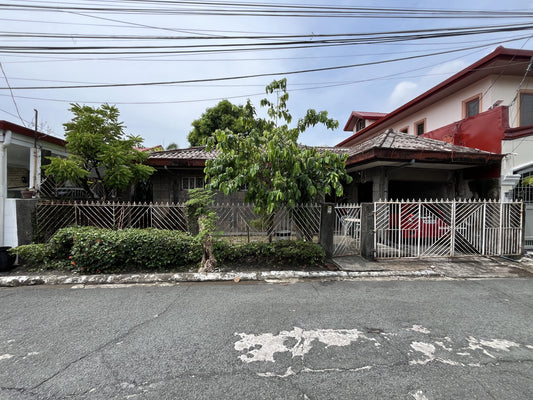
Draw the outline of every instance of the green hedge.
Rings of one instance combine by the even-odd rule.
[[[56,268],[67,269],[84,273],[116,273],[128,270],[163,271],[188,269],[200,263],[202,253],[202,245],[196,237],[184,232],[152,229],[135,229],[113,230],[90,227],[70,227],[59,230],[46,244],[36,244],[17,247],[11,251],[19,255],[19,260],[32,267]],[[223,240],[215,241],[214,252],[217,259],[221,264],[227,263],[236,264],[264,263],[291,266],[310,266],[323,263],[326,255],[321,247],[313,243],[301,241],[281,241],[265,243],[231,244]]]

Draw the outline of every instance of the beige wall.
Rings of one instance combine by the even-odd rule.
[[[409,126],[409,133],[414,135],[414,123],[426,118],[426,132],[437,129],[441,127],[463,119],[462,101],[481,93],[483,94],[492,82],[492,78],[489,77],[458,92],[423,109],[396,123],[392,124],[383,130],[392,128],[393,130],[398,131]],[[481,111],[486,111],[491,104],[490,99],[490,95],[482,96]]]
[[[482,94],[481,108],[480,112],[487,111],[497,100],[502,100],[501,105],[510,106],[509,117],[509,122],[511,127],[518,127],[518,102],[515,98],[518,89],[523,78],[519,76],[502,76],[492,75],[469,86],[444,99],[440,100],[421,110],[412,114],[398,122],[383,126],[381,130],[384,131],[388,129],[399,131],[407,127],[410,134],[414,134],[414,123],[426,118],[426,131],[430,131],[463,119],[463,101],[479,94]],[[525,90],[533,90],[533,78],[524,80],[520,89]]]

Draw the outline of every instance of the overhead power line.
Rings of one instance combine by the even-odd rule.
[[[12,87],[13,90],[36,90],[59,89],[103,88],[120,87],[162,86],[168,85],[208,82],[225,81],[264,77],[275,76],[282,76],[316,72],[329,71],[353,68],[381,64],[385,64],[428,57],[465,51],[479,48],[481,46],[472,46],[463,48],[437,52],[419,55],[415,55],[399,58],[376,61],[354,64],[317,68],[306,69],[290,71],[252,74],[236,76],[222,77],[169,81],[147,82],[125,83],[98,84],[88,85],[68,85],[46,86],[22,86]],[[0,89],[8,89],[5,87],[0,87]]]
[[[247,17],[254,16],[267,17],[336,18],[377,18],[381,19],[392,18],[438,19],[449,18],[531,18],[533,13],[529,11],[517,10],[507,10],[489,11],[485,10],[437,9],[422,9],[395,7],[366,7],[344,6],[318,6],[298,4],[260,3],[224,1],[182,1],[178,2],[164,1],[122,1],[102,2],[96,1],[92,2],[79,4],[70,2],[42,2],[38,4],[25,2],[11,3],[0,3],[0,9],[7,10],[40,11],[56,12],[61,11],[88,12],[104,14],[115,14],[178,15],[242,16]]]

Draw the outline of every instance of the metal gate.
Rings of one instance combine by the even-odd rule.
[[[477,201],[400,201],[376,202],[374,206],[375,229],[374,244],[377,258],[422,257],[438,257],[472,255],[519,255],[522,251],[523,203],[519,202]]]
[[[343,256],[360,254],[361,230],[361,209],[360,205],[354,204],[337,204],[335,207],[335,222],[333,242],[334,242],[334,247],[333,256]]]

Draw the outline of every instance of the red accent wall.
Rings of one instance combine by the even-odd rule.
[[[509,128],[508,115],[508,107],[504,106],[500,106],[477,115],[454,123],[423,134],[423,137],[440,140],[450,143],[496,153],[501,153],[501,142],[505,136],[505,131]]]

